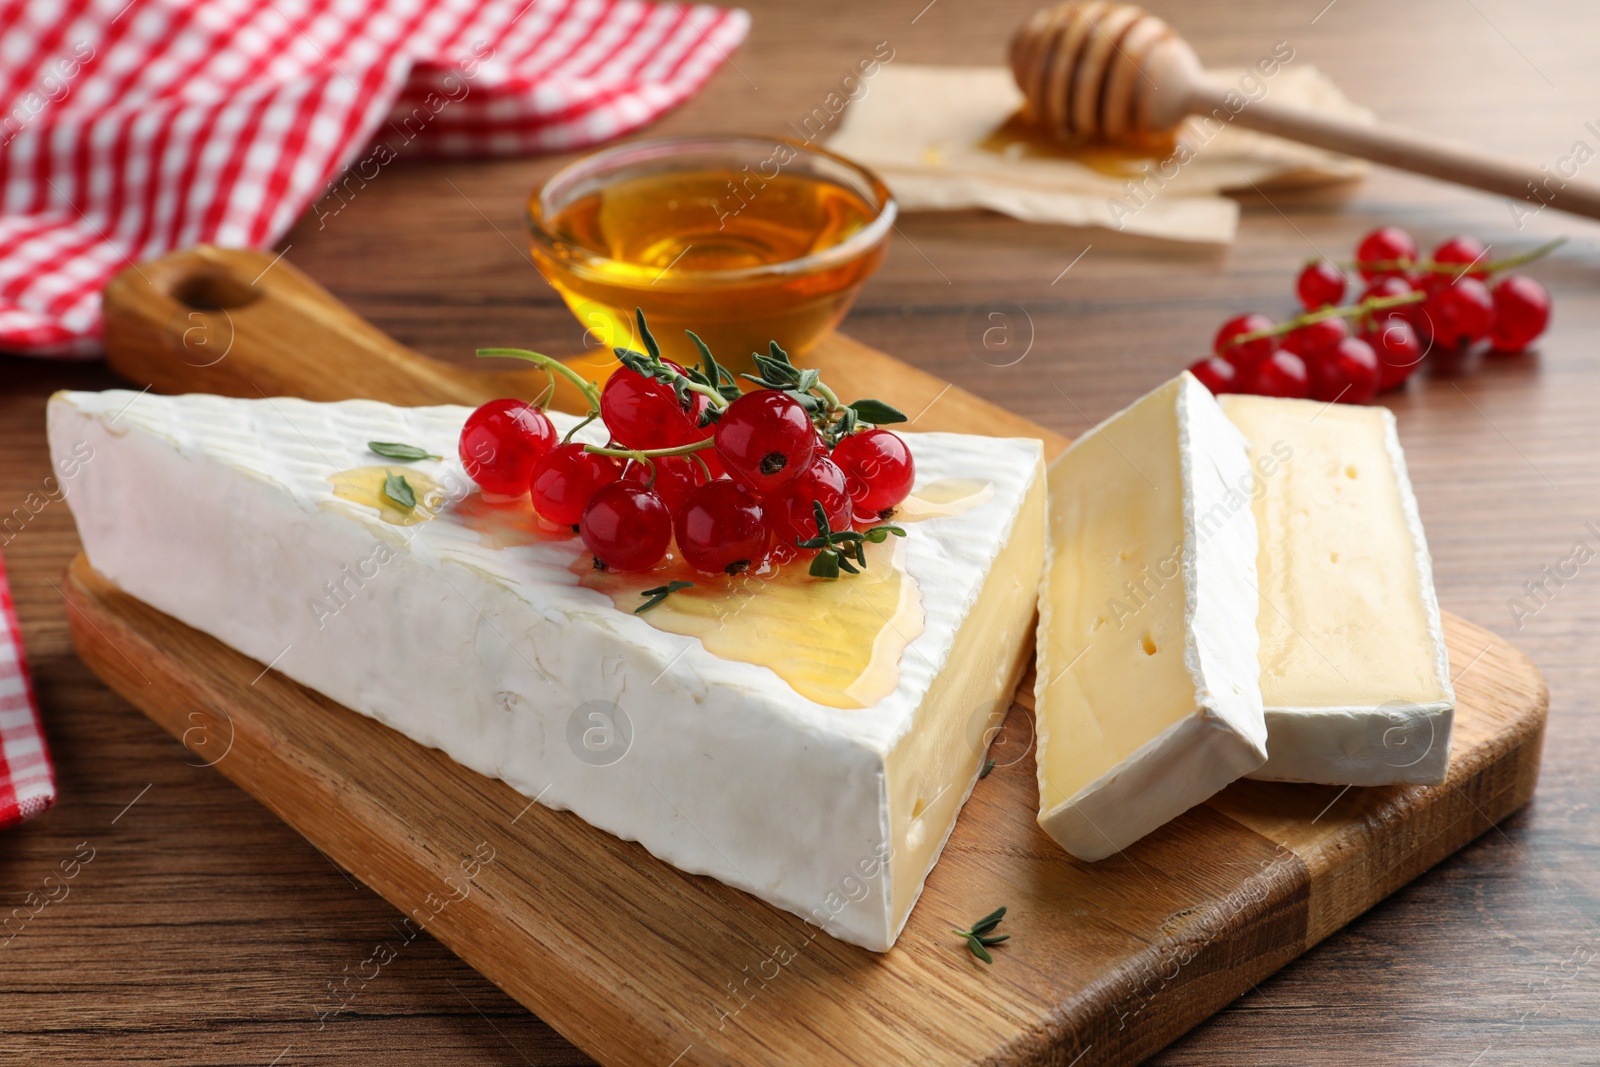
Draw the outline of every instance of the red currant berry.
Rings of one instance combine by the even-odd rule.
[[[1375,297],[1395,297],[1408,295],[1418,290],[1405,276],[1389,275],[1373,281],[1365,287],[1360,296],[1362,302]],[[1414,305],[1400,305],[1396,310],[1403,310]]]
[[[1424,300],[1398,305],[1372,313],[1374,320],[1385,322],[1394,319],[1400,319],[1410,324],[1418,338],[1432,337],[1432,325],[1424,306]],[[1422,283],[1414,284],[1404,278],[1391,276],[1374,281],[1362,294],[1362,301],[1375,297],[1389,297],[1406,296],[1427,291]]]
[[[579,524],[582,541],[606,568],[628,571],[645,570],[664,558],[673,533],[672,518],[665,504],[655,493],[631,484],[614,482],[597,490],[583,510]]]
[[[1364,404],[1371,400],[1378,390],[1380,379],[1380,362],[1374,350],[1366,341],[1348,336],[1331,350],[1322,353],[1309,363],[1310,395],[1312,399],[1349,404]]]
[[[1368,233],[1357,246],[1356,259],[1362,277],[1370,281],[1380,277],[1406,274],[1404,264],[1414,263],[1417,259],[1417,247],[1415,241],[1406,231],[1394,226],[1385,226]]]
[[[655,481],[652,489],[673,515],[677,512],[692,490],[710,480],[706,469],[697,461],[687,456],[662,456],[653,458]],[[651,479],[651,465],[630,461],[624,467],[621,477],[622,482],[644,488]]]
[[[821,503],[831,531],[849,529],[853,519],[853,504],[844,473],[831,459],[820,457],[801,475],[775,491],[763,496],[763,506],[778,543],[791,544],[819,536],[814,504]]]
[[[807,469],[816,451],[817,437],[809,416],[799,403],[781,391],[766,389],[745,394],[732,402],[723,412],[715,427],[715,450],[732,477],[757,492],[767,492],[798,476]]]
[[[1543,286],[1529,277],[1512,275],[1505,278],[1495,285],[1492,291],[1495,313],[1495,321],[1490,338],[1495,349],[1506,352],[1518,352],[1523,350],[1545,331],[1550,315],[1550,298]]]
[[[586,452],[582,444],[573,443],[555,446],[534,465],[530,487],[534,509],[546,521],[559,525],[578,525],[586,505],[599,489],[618,480],[621,472],[620,465],[611,457]]]
[[[706,465],[709,472],[709,480],[714,480],[728,476],[727,472],[714,447],[700,450],[696,454]]]
[[[1406,381],[1419,367],[1425,354],[1422,344],[1410,322],[1396,315],[1392,315],[1386,319],[1375,322],[1360,335],[1374,351],[1380,364],[1379,391],[1391,389]]]
[[[1488,336],[1494,324],[1495,312],[1493,299],[1486,285],[1474,278],[1463,277],[1434,291],[1424,304],[1431,322],[1432,334],[1440,342],[1449,347],[1465,346]]]
[[[887,429],[873,428],[841,438],[830,457],[844,473],[856,514],[877,516],[899,505],[910,493],[915,477],[914,459],[904,438]]]
[[[1458,235],[1440,244],[1432,253],[1434,263],[1453,265],[1480,265],[1487,260],[1487,247],[1480,241],[1470,236]],[[1429,272],[1437,282],[1447,283],[1460,275],[1450,272]],[[1463,275],[1484,281],[1488,273],[1481,269],[1475,269]]]
[[[1315,321],[1292,330],[1283,337],[1282,349],[1308,359],[1332,349],[1348,335],[1348,325],[1344,318],[1336,317]]]
[[[1246,377],[1246,391],[1258,395],[1273,397],[1303,399],[1309,396],[1310,387],[1306,365],[1300,356],[1286,351],[1280,351],[1254,368]]]
[[[459,454],[466,473],[486,492],[506,496],[518,496],[526,494],[534,463],[556,445],[557,437],[553,424],[543,412],[522,400],[505,398],[488,401],[468,415],[459,442]]]
[[[1237,392],[1240,373],[1233,364],[1219,357],[1211,356],[1200,360],[1191,365],[1188,370],[1215,395]]]
[[[1249,341],[1235,343],[1233,339],[1242,335],[1270,329],[1275,325],[1271,319],[1261,314],[1251,313],[1234,317],[1224,323],[1215,336],[1213,346],[1214,354],[1227,360],[1240,370],[1246,370],[1270,356],[1277,349],[1277,338],[1268,336]]]
[[[1347,283],[1344,274],[1337,267],[1325,260],[1316,260],[1305,267],[1297,278],[1296,288],[1298,297],[1306,310],[1316,310],[1325,306],[1338,304],[1344,297]]]
[[[612,438],[623,447],[640,449],[676,447],[709,436],[709,427],[700,427],[699,421],[710,404],[710,399],[701,393],[689,392],[681,405],[670,385],[642,375],[626,367],[617,369],[607,380],[601,392],[600,404],[601,416]],[[682,374],[683,368],[671,361],[662,362]]]
[[[679,549],[687,563],[703,572],[733,574],[761,564],[768,553],[772,532],[761,503],[756,496],[730,480],[720,479],[695,489],[675,516],[674,527]]]

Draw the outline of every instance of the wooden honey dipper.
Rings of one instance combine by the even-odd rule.
[[[1397,127],[1361,124],[1260,99],[1238,103],[1244,97],[1236,88],[1208,80],[1193,49],[1162,20],[1135,6],[1101,0],[1081,4],[1071,1],[1037,11],[1015,34],[1010,44],[1010,65],[1034,121],[1050,134],[1065,141],[1141,145],[1171,134],[1187,116],[1215,114],[1219,119],[1271,135],[1593,218],[1600,218],[1600,187],[1543,172],[1515,161]]]

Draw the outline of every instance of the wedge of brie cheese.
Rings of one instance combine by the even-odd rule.
[[[1257,667],[1256,531],[1249,500],[1252,478],[1245,442],[1203,385],[1186,371],[1083,436],[1049,467],[1049,551],[1041,591],[1036,692],[1041,827],[1079,859],[1097,860],[1120,850],[1266,761],[1266,735]]]
[[[1231,395],[1221,398],[1223,409],[1250,441],[1259,479],[1253,506],[1261,538],[1258,558],[1261,683],[1268,729],[1268,761],[1249,776],[1261,779],[1369,786],[1398,783],[1439,783],[1446,779],[1454,699],[1429,554],[1392,414],[1385,408]]]
[[[454,459],[466,408],[115,393],[57,393],[48,407],[52,451],[93,448],[68,496],[91,565],[122,589],[288,676],[554,808],[567,810],[689,872],[709,875],[804,917],[837,937],[879,951],[894,943],[981,769],[985,745],[1025,666],[1043,552],[1045,493],[1039,441],[908,433],[929,515],[883,546],[866,574],[826,585],[834,599],[812,598],[802,580],[764,591],[762,576],[746,576],[718,615],[710,580],[642,616],[596,587],[581,542],[567,533],[531,534],[531,513],[497,509],[472,490]],[[403,442],[451,459],[389,465],[366,448],[369,441]],[[390,475],[404,477],[417,505],[406,508],[384,489]],[[828,667],[862,661],[862,685],[844,685]],[[737,633],[788,637],[737,644]],[[813,606],[803,628],[781,625]],[[561,433],[577,420],[551,413]]]

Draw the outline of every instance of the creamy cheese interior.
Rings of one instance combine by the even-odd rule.
[[[1093,862],[1126,847],[1266,761],[1266,731],[1258,682],[1255,576],[1256,528],[1249,506],[1250,468],[1244,439],[1199,381],[1185,371],[1084,435],[1049,468],[1049,548],[1041,594],[1036,700],[1041,827],[1070,854]]]
[[[1047,588],[1050,616],[1048,648],[1040,648],[1041,703],[1059,709],[1062,721],[1072,722],[1072,734],[1046,747],[1041,776],[1049,794],[1041,797],[1042,810],[1065,802],[1160,733],[1196,711],[1196,687],[1185,662],[1185,593],[1181,565],[1184,543],[1178,426],[1173,414],[1177,384],[1169,383],[1084,439],[1050,468],[1050,539],[1053,553]]]
[[[1267,708],[1311,708],[1436,702],[1452,699],[1439,668],[1441,649],[1431,578],[1425,571],[1427,554],[1408,511],[1409,487],[1401,487],[1387,409],[1238,395],[1221,398],[1225,412],[1247,437],[1260,481],[1252,496],[1261,541],[1257,562],[1261,603],[1258,615],[1262,694]]]
[[[977,775],[989,741],[1010,706],[1031,650],[1027,632],[1036,617],[1035,601],[1045,547],[1045,481],[1041,474],[1031,485],[1006,544],[992,566],[979,597],[955,637],[949,661],[960,666],[937,675],[917,711],[914,724],[886,758],[886,785],[891,822],[893,927],[902,927]]]

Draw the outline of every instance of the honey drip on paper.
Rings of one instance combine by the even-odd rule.
[[[1019,111],[990,133],[977,147],[1008,159],[1056,160],[1076,163],[1105,176],[1117,179],[1136,179],[1144,176],[1154,163],[1171,155],[1176,148],[1176,137],[1171,133],[1156,135],[1137,145],[1129,147],[1097,143],[1069,143],[1058,139],[1036,124],[1023,112]]]

